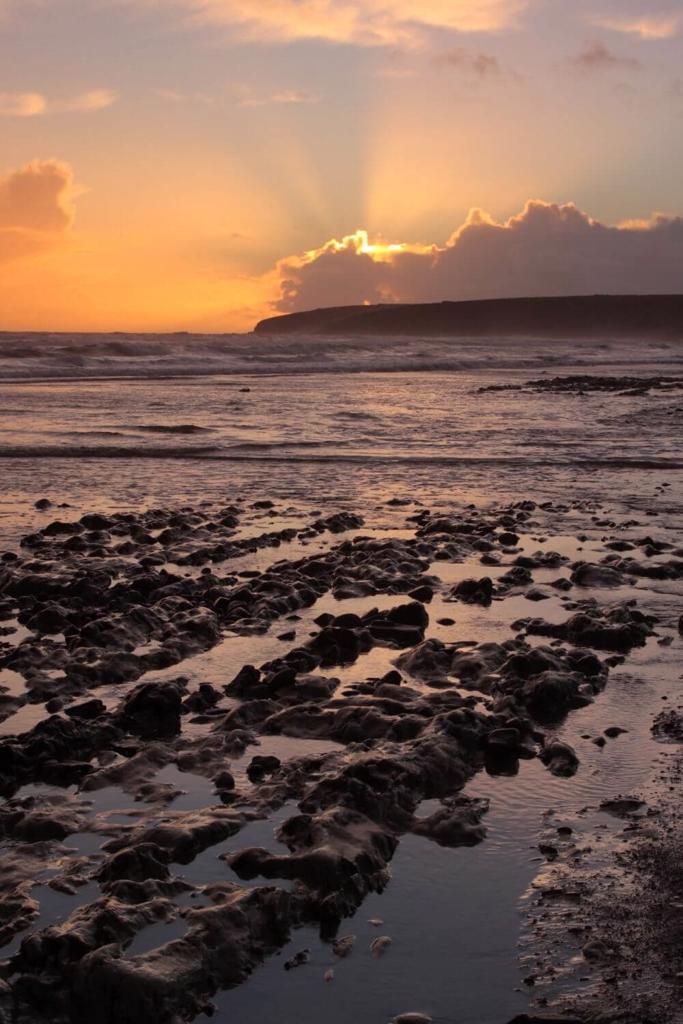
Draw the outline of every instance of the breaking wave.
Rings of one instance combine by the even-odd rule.
[[[570,362],[576,366],[602,366],[621,357],[629,366],[659,363],[680,364],[683,360],[683,347],[668,342],[576,341],[490,337],[471,339],[281,337],[246,335],[209,335],[187,334],[156,335],[0,333],[0,379],[85,379],[115,377],[138,379],[182,376],[400,372],[448,372],[481,369],[528,369],[549,368]]]

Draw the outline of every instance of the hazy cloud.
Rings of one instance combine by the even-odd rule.
[[[240,106],[253,107],[271,105],[305,105],[319,103],[320,97],[305,90],[290,89],[268,94],[260,94],[245,86],[238,89],[238,101]]]
[[[73,174],[68,164],[55,160],[37,160],[0,178],[0,262],[38,253],[52,246],[63,237],[71,225],[73,214],[71,202],[75,194]]]
[[[438,55],[435,59],[436,64],[443,65],[465,70],[481,78],[496,76],[501,74],[502,69],[496,57],[482,52],[474,54],[463,49],[459,49]]]
[[[185,92],[178,90],[166,88],[157,88],[153,90],[155,96],[170,103],[182,104],[189,103],[196,103],[210,106],[215,102],[215,98],[209,94],[200,92]]]
[[[47,106],[46,98],[39,93],[25,92],[23,93],[0,93],[0,116],[7,117],[31,117],[45,113]]]
[[[683,290],[683,218],[661,216],[611,227],[593,219],[573,204],[559,205],[530,200],[521,213],[500,224],[479,209],[471,211],[464,225],[455,232],[444,246],[371,246],[362,231],[298,257],[280,261],[281,297],[274,308],[286,312],[326,306],[388,301],[416,302],[482,298],[604,293],[679,292]]]
[[[117,95],[113,90],[103,89],[97,89],[85,92],[64,100],[51,100],[42,94],[33,92],[15,93],[0,93],[0,116],[9,117],[32,117],[55,113],[88,112],[104,109],[116,102]]]
[[[601,42],[597,41],[587,45],[577,56],[569,58],[569,64],[582,71],[590,73],[613,69],[626,70],[639,70],[643,65],[635,58],[616,55]]]
[[[398,45],[413,46],[419,44],[428,29],[444,29],[459,32],[494,32],[512,26],[520,14],[528,8],[532,0],[142,0],[150,6],[186,10],[192,23],[224,24],[238,28],[244,37],[259,40],[289,41],[299,39],[315,39],[369,46]],[[141,0],[123,0],[138,4]]]
[[[646,40],[658,40],[671,38],[677,35],[683,28],[683,13],[662,13],[660,14],[648,14],[640,16],[598,16],[591,19],[591,23],[597,26],[626,34],[634,35]]]

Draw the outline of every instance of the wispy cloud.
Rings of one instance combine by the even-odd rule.
[[[638,70],[642,68],[640,61],[635,58],[614,54],[604,43],[597,41],[587,45],[579,54],[568,59],[568,63],[573,67],[586,73],[599,72],[612,69],[629,70]]]
[[[0,117],[35,117],[49,114],[89,112],[105,109],[117,101],[117,95],[114,91],[105,89],[96,89],[62,100],[51,100],[41,93],[32,92],[0,93]]]
[[[444,29],[460,33],[496,32],[511,27],[534,0],[122,0],[129,3],[145,3],[150,6],[185,10],[189,24],[221,24],[236,28],[244,38],[266,41],[290,41],[300,39],[315,39],[365,46],[413,46],[421,44],[429,30]]]
[[[680,33],[683,28],[683,13],[673,13],[647,14],[640,16],[596,16],[590,19],[593,25],[625,34],[637,36],[644,40],[660,40],[672,38]]]
[[[22,93],[0,93],[0,116],[7,117],[32,117],[40,115],[46,112],[47,104],[45,97],[38,93],[26,92]]]
[[[238,101],[240,106],[247,107],[257,107],[271,105],[306,105],[318,103],[321,99],[318,95],[302,90],[291,89],[272,93],[260,94],[245,86],[238,89]]]
[[[209,106],[215,102],[215,98],[207,93],[195,92],[184,92],[179,90],[167,88],[157,88],[152,91],[157,97],[168,102],[177,104],[194,103],[203,104]]]
[[[118,100],[118,95],[114,90],[106,89],[95,89],[83,93],[69,99],[48,104],[48,110],[56,112],[87,112],[105,109],[113,105]]]

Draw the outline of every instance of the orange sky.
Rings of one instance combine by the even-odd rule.
[[[683,1],[627,0],[363,0],[0,0],[0,36],[4,58],[0,78],[0,329],[241,331],[275,310],[346,302],[412,300],[591,290],[683,289],[682,182],[683,142]]]

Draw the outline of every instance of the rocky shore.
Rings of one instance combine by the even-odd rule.
[[[487,802],[467,794],[467,783],[480,772],[509,777],[533,759],[562,779],[580,772],[580,754],[557,734],[563,720],[599,700],[613,673],[649,643],[671,644],[675,635],[677,581],[683,580],[683,547],[645,522],[613,516],[581,502],[558,505],[522,500],[501,508],[426,509],[401,498],[389,503],[400,522],[390,531],[369,530],[356,512],[312,513],[303,521],[266,501],[54,519],[47,498],[40,509],[46,524],[3,555],[0,572],[0,957],[0,1022],[179,1023],[209,1012],[216,992],[239,985],[303,927],[315,926],[329,949],[331,967],[356,954],[351,922],[366,898],[390,885],[392,859],[403,837],[414,834],[447,848],[485,843]],[[645,836],[640,807],[618,808],[637,833],[628,870],[641,879],[654,871],[680,886],[673,836]],[[292,806],[275,830],[279,851],[241,841],[240,832]],[[73,910],[60,923],[44,922],[35,885],[73,900]],[[493,607],[507,620],[495,638],[467,635],[467,625]],[[580,1000],[559,1005],[582,1021],[620,1008],[603,994],[587,1009]],[[654,895],[639,940],[632,950],[659,946]],[[661,583],[669,603],[654,610],[639,600],[641,582]],[[680,720],[673,708],[653,725],[667,740],[680,741]],[[201,783],[201,799],[187,808],[178,807],[183,775]],[[160,925],[174,936],[141,952],[134,951],[139,936]],[[576,853],[567,842],[552,860],[555,871],[576,861]],[[391,956],[392,936],[377,934],[372,957]],[[266,753],[274,736],[291,742],[290,757]],[[208,854],[215,862],[211,879],[191,872]],[[594,959],[605,945],[595,909]],[[223,651],[234,672],[217,672],[214,655]],[[679,1019],[669,999],[657,1024]],[[304,948],[283,966],[306,969]],[[654,978],[668,958],[648,960]],[[118,793],[115,815],[105,795]]]

